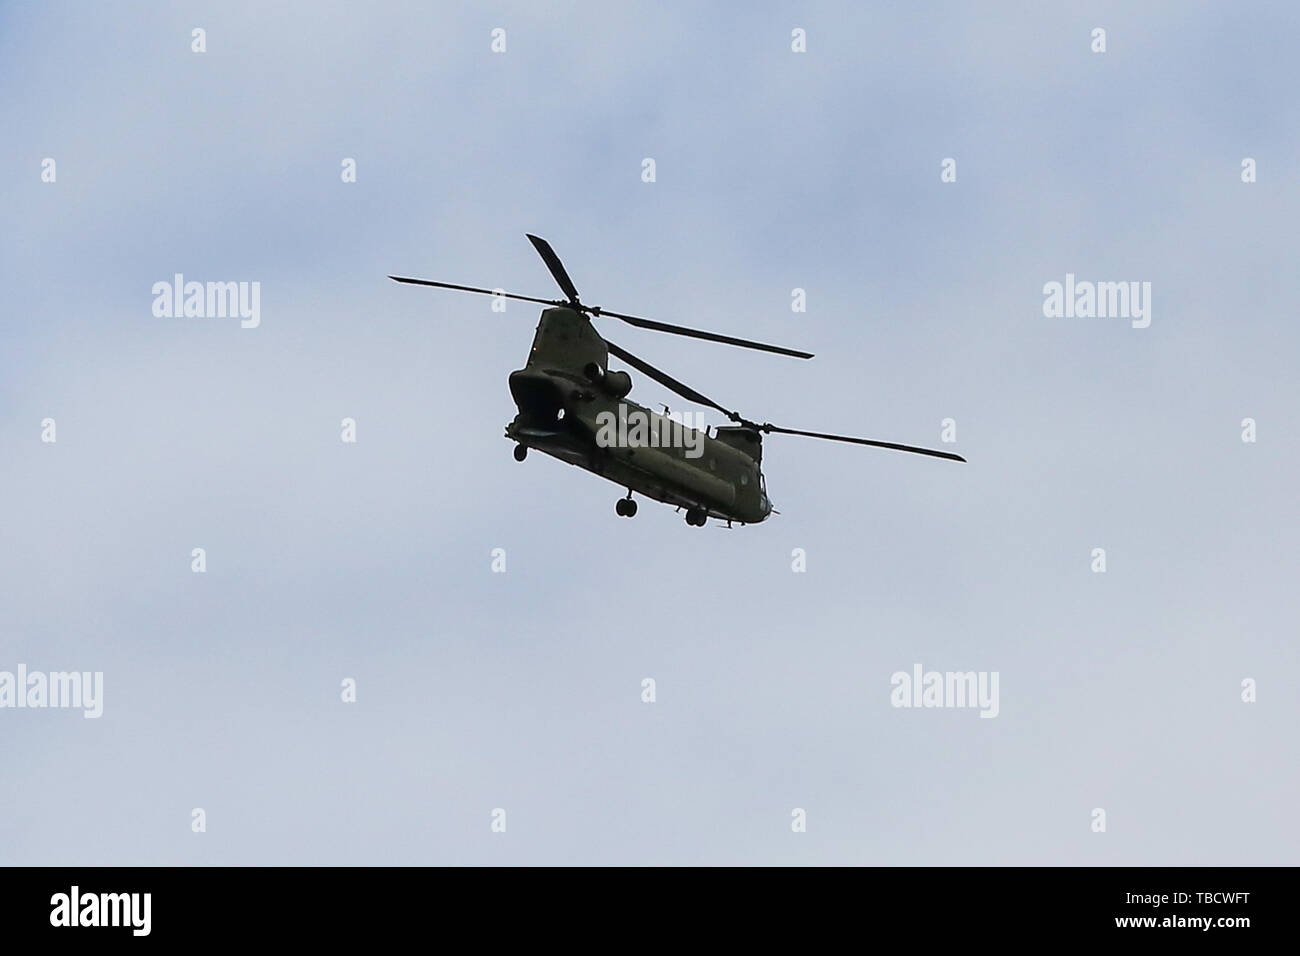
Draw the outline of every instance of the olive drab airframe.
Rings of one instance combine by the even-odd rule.
[[[616,513],[631,518],[638,509],[633,493],[685,509],[687,524],[703,526],[709,517],[744,524],[763,522],[773,512],[762,472],[762,435],[774,433],[791,434],[894,449],[964,462],[955,454],[911,446],[780,427],[743,418],[604,338],[592,325],[592,317],[610,317],[638,327],[807,359],[810,353],[626,315],[583,304],[562,264],[546,240],[528,236],[568,299],[548,300],[481,288],[390,275],[395,281],[499,296],[545,304],[525,366],[509,375],[509,387],[519,414],[506,426],[505,435],[516,443],[515,458],[523,462],[530,448],[597,474],[628,490],[616,503]],[[735,425],[693,429],[683,418],[659,414],[626,398],[633,385],[629,373],[608,368],[610,355],[688,400],[724,413]]]

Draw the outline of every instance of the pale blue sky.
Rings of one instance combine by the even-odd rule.
[[[0,6],[0,187],[5,315],[0,338],[0,669],[103,670],[105,715],[0,710],[0,863],[476,863],[1295,864],[1297,836],[1296,358],[1297,7],[1284,4],[760,4],[741,15],[685,4],[152,4]],[[501,432],[513,414],[505,377],[525,360],[537,310],[389,283],[388,272],[555,295],[525,231],[548,237],[591,303],[816,351],[808,363],[604,325],[611,338],[727,405],[781,424],[933,446],[951,416],[968,465],[792,438],[768,439],[764,472],[780,517],[745,530],[696,529],[649,502],[632,522],[615,517],[616,487],[539,455],[517,465]],[[1000,715],[891,709],[889,675],[919,662],[928,669],[1000,672]],[[1152,282],[1153,324],[1043,318],[1042,285],[1065,277]],[[154,319],[150,287],[179,271],[191,279],[260,281],[263,321]],[[637,398],[682,403],[634,373]],[[338,441],[343,416],[358,420],[357,445]],[[958,183],[939,183],[940,160],[957,158]],[[489,832],[491,808],[507,808],[508,833]],[[790,833],[791,808],[808,810],[808,833]],[[1108,53],[1089,52],[1094,26],[1108,29]],[[807,288],[808,313],[790,312],[791,288]],[[358,703],[339,702],[342,678],[358,680]],[[358,183],[340,183],[342,158],[357,158]],[[808,53],[789,52],[793,27],[808,30]],[[1089,832],[1092,808],[1107,809],[1108,833]],[[41,158],[57,159],[58,183],[40,182]],[[42,418],[57,419],[58,443],[40,443]],[[1090,573],[1092,548],[1107,549],[1108,573]],[[192,27],[207,29],[207,53],[190,53]],[[1259,442],[1240,442],[1242,418],[1257,419]],[[208,833],[190,832],[191,808],[207,810]],[[640,703],[642,678],[657,680],[658,703]],[[202,546],[209,572],[190,573],[190,549]],[[1239,181],[1245,156],[1258,160],[1258,183]],[[791,573],[791,549],[806,549],[808,573]],[[1245,677],[1259,681],[1258,703],[1240,702]],[[488,50],[496,26],[507,29],[507,54]],[[507,549],[507,574],[489,572],[495,547]],[[656,158],[658,182],[640,182],[645,156]]]

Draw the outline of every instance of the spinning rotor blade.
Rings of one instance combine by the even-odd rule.
[[[575,303],[579,302],[579,296],[575,286],[554,250],[546,240],[531,234],[526,234],[562,290],[570,302]]]
[[[813,357],[812,353],[775,346],[744,339],[681,326],[605,310],[599,307],[591,307],[581,303],[575,286],[557,255],[547,240],[531,234],[526,234],[562,290],[568,298],[570,307],[577,309],[595,317],[606,316],[618,319],[633,326],[653,330],[806,359]]]
[[[391,274],[388,278],[400,283],[421,285],[498,296],[516,300],[525,301],[554,306],[562,306],[566,303],[557,301],[538,298],[474,287],[406,277],[393,276]]]
[[[959,456],[951,453],[900,444],[829,434],[790,429],[767,424],[758,427],[765,433],[780,433],[825,439],[915,453],[962,462],[967,461]]]
[[[610,353],[686,399],[712,408],[723,413],[733,420],[740,420],[739,415],[721,406],[704,395],[672,377],[606,339],[606,344]]]
[[[805,359],[813,358],[813,353],[776,346],[730,336],[699,330],[605,310],[583,306],[581,307],[597,316],[609,316],[639,328],[643,328],[705,340]]]
[[[606,339],[606,344],[610,353],[686,399],[712,408],[725,414],[730,420],[763,433],[779,433],[824,439],[901,451],[964,462],[964,458],[952,453],[906,445],[831,434],[785,428],[767,423],[760,424],[744,418],[737,413],[718,404],[704,395]]]
[[[553,300],[502,292],[477,287],[406,277],[388,276],[396,282],[498,296],[505,298],[556,307],[567,307],[594,317],[609,316],[635,327],[805,359],[813,358],[812,353],[758,342],[737,337],[666,323],[586,305],[580,302],[576,287],[548,241],[531,234],[526,234],[568,300]]]

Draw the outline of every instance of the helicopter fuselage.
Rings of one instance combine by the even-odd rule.
[[[608,370],[608,347],[583,313],[557,306],[543,310],[525,367],[510,374],[509,385],[519,412],[504,433],[513,441],[589,471],[642,496],[703,515],[746,524],[764,521],[772,512],[761,469],[762,435],[752,429],[736,425],[700,430],[629,400],[630,375]]]
[[[616,500],[617,515],[633,518],[638,508],[634,493],[686,509],[686,523],[702,527],[710,516],[729,522],[758,523],[773,513],[761,471],[763,435],[792,435],[965,461],[953,452],[830,433],[803,430],[747,419],[595,332],[591,318],[612,319],[634,327],[803,359],[813,359],[813,353],[627,314],[582,303],[575,284],[549,242],[533,234],[525,234],[566,297],[559,301],[493,289],[390,274],[393,281],[545,305],[525,367],[510,374],[509,385],[519,412],[506,428],[505,436],[515,442],[514,457],[522,463],[531,448],[584,469],[628,489],[627,497]],[[626,398],[633,387],[630,373],[607,368],[610,355],[690,402],[721,413],[734,424],[696,430],[680,417],[662,416]]]

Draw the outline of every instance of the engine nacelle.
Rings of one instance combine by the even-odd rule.
[[[632,380],[629,374],[623,371],[605,372],[602,381],[602,387],[611,397],[620,399],[628,395],[632,388]]]
[[[618,371],[604,371],[594,363],[589,363],[584,370],[586,377],[612,398],[620,399],[628,395],[632,387],[632,380],[628,372]]]

